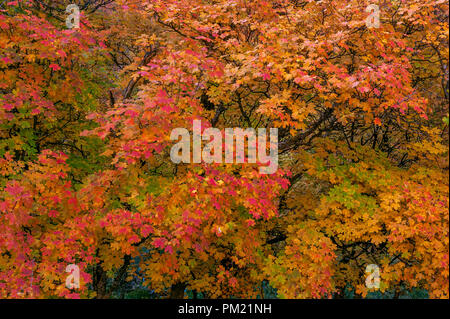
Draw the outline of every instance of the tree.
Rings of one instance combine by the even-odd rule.
[[[376,263],[381,269],[381,291],[419,288],[427,290],[431,298],[448,298],[448,1],[415,0],[380,2],[380,29],[366,26],[368,1],[242,1],[115,0],[81,2],[82,16],[80,30],[66,30],[64,1],[13,1],[0,13],[0,102],[1,171],[0,220],[0,296],[5,297],[59,297],[108,298],[135,277],[162,296],[183,297],[186,289],[210,297],[264,297],[264,283],[268,282],[282,298],[329,298],[343,296],[346,288],[353,287],[358,296],[367,296],[365,266]],[[279,128],[280,169],[273,175],[259,174],[257,164],[175,164],[170,160],[171,130],[190,127],[197,118],[207,127]],[[77,264],[81,272],[80,290],[65,288],[66,265]]]

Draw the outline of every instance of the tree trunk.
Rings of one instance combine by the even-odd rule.
[[[169,299],[184,299],[184,291],[187,285],[184,283],[179,282],[177,283],[172,285],[171,287]]]
[[[107,293],[107,279],[106,272],[102,269],[101,265],[97,264],[93,280],[94,289],[97,293],[96,298],[99,299],[105,299],[109,298],[108,294]]]

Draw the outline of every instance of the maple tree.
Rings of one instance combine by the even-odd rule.
[[[66,1],[11,1],[0,8],[0,297],[5,298],[112,298],[133,279],[163,297],[184,298],[187,291],[210,298],[264,298],[267,283],[283,298],[341,298],[349,288],[364,298],[371,290],[365,284],[367,264],[376,264],[381,268],[380,292],[393,291],[397,298],[404,290],[425,289],[431,298],[448,298],[449,247],[448,68],[448,0],[380,1],[380,28],[367,28],[365,8],[371,1],[314,0],[131,0],[85,0],[78,3],[82,14],[79,29],[66,29]],[[175,164],[170,160],[171,130],[192,127],[193,120],[201,120],[205,127],[279,128],[279,169],[275,174],[261,175],[256,164]],[[80,267],[80,288],[68,289],[65,284],[69,263]]]

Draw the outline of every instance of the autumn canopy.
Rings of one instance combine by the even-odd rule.
[[[139,289],[159,298],[191,297],[220,298],[265,298],[270,293],[279,298],[343,298],[351,291],[355,297],[365,297],[374,290],[366,285],[366,266],[372,264],[380,268],[379,293],[392,293],[396,298],[406,291],[425,291],[430,298],[449,298],[449,108],[448,0],[128,0],[87,0],[77,1],[81,13],[79,28],[66,27],[68,0],[0,1],[0,298],[117,298]],[[192,127],[193,120],[201,120],[203,128],[278,128],[279,168],[274,174],[260,174],[257,163],[172,163],[170,156],[172,129]],[[374,2],[380,9],[379,27],[368,27],[366,7]],[[67,287],[67,265],[79,267],[79,287]]]

